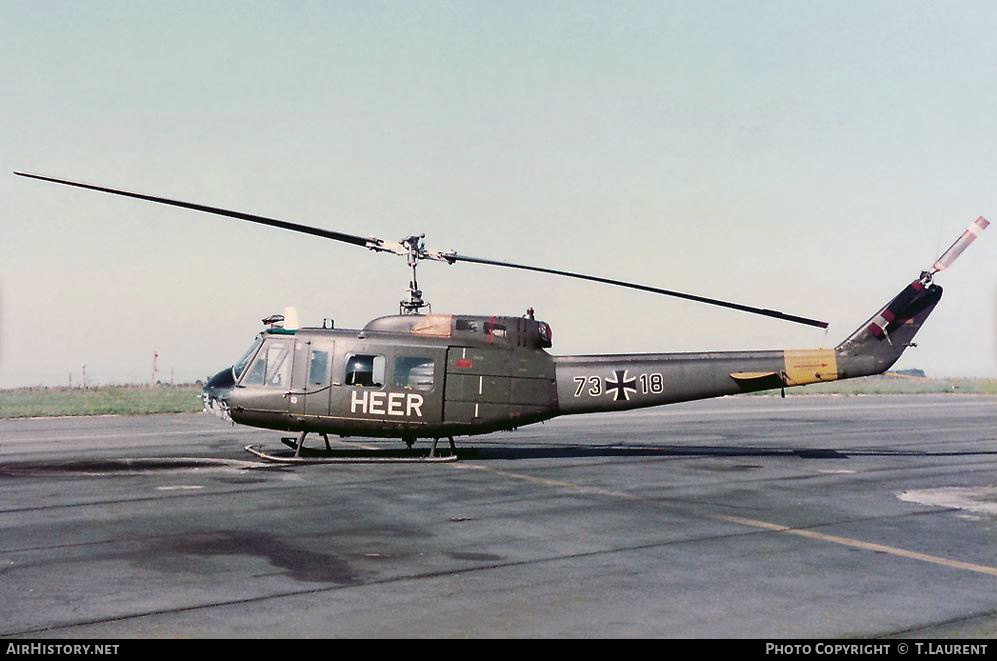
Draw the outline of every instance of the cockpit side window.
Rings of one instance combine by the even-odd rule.
[[[288,376],[290,365],[289,354],[290,356],[290,342],[272,342],[267,348],[267,365],[265,383],[264,385],[272,387],[280,387],[289,384]]]
[[[255,385],[262,386],[264,381],[266,362],[265,354],[261,353],[252,364],[247,374],[242,380],[240,385]]]
[[[346,362],[345,384],[350,386],[373,387],[381,388],[384,384],[385,366],[386,362],[383,355],[360,354],[351,354]]]
[[[290,342],[283,340],[271,340],[255,357],[240,385],[254,385],[272,387],[285,387],[289,385],[290,363]]]

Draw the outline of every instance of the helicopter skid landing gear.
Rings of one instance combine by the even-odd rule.
[[[271,454],[261,446],[247,445],[243,449],[257,457],[275,465],[314,464],[363,464],[386,463],[450,463],[458,461],[455,453],[447,456],[411,456],[385,455],[377,456],[373,454],[354,456],[343,455],[339,456],[323,456],[310,453],[305,456],[289,456],[285,454]],[[291,448],[296,446],[293,437],[280,439]]]
[[[283,444],[294,451],[291,455],[277,455],[266,452],[262,446],[245,446],[245,450],[265,460],[277,463],[302,463],[306,464],[325,463],[446,463],[458,460],[453,436],[448,437],[451,453],[441,454],[437,450],[440,437],[434,438],[429,455],[415,456],[410,453],[401,454],[388,451],[382,451],[370,446],[360,446],[356,449],[333,451],[327,434],[319,432],[325,441],[326,452],[304,448],[304,440],[310,432],[301,432],[298,437],[287,436],[280,439]],[[414,436],[402,437],[410,451],[418,438]],[[360,452],[364,456],[348,456]]]
[[[437,446],[439,441],[439,437],[434,437],[433,442],[430,453],[430,458],[437,458]],[[446,438],[448,438],[450,445],[451,452],[451,456],[456,456],[456,449],[454,441],[452,435]]]
[[[296,458],[300,457],[302,449],[304,445],[304,441],[309,432],[303,430],[296,441],[295,441],[293,437],[285,437],[281,438],[282,443],[295,450],[294,457]],[[325,441],[325,447],[328,452],[332,451],[331,445],[327,434],[319,432]]]

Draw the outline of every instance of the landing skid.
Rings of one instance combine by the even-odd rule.
[[[282,437],[280,442],[295,450],[294,457],[299,458],[304,448],[304,441],[309,432],[301,432],[301,433],[296,442],[293,437]],[[330,453],[333,451],[327,434],[321,432],[321,435],[325,441],[326,451]],[[306,451],[306,453],[311,451]]]
[[[448,463],[457,461],[457,455],[454,453],[447,456],[399,454],[388,450],[378,450],[350,449],[321,451],[301,447],[293,437],[283,437],[280,441],[293,450],[293,455],[285,452],[272,453],[264,449],[262,445],[248,445],[244,447],[245,451],[267,461],[286,464],[359,464],[382,463]]]
[[[324,454],[318,451],[305,448],[304,442],[310,432],[302,430],[297,439],[290,437],[282,437],[281,442],[295,451],[293,457],[296,461],[302,457],[317,457],[325,459],[337,459],[344,458],[344,451],[333,452],[327,433],[318,432],[324,440],[326,450]],[[440,437],[434,437],[428,457],[396,455],[394,457],[390,451],[382,451],[375,448],[361,446],[358,450],[365,451],[364,459],[373,460],[388,460],[395,462],[403,460],[407,462],[429,460],[437,461],[443,458],[436,452]],[[451,451],[448,460],[456,460],[456,447],[452,436],[448,436]],[[403,438],[410,453],[416,440],[415,436],[407,436]],[[349,452],[355,455],[350,459],[355,459],[358,451],[352,448]]]

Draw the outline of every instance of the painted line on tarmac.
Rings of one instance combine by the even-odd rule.
[[[997,577],[997,567],[966,562],[881,544],[873,543],[846,537],[818,532],[750,518],[714,513],[706,513],[701,516],[706,519],[734,524],[784,534],[788,534],[813,540],[915,560],[955,569]],[[493,468],[477,464],[456,463],[452,465],[457,468],[481,471],[553,488],[564,488],[578,493],[602,496],[646,503],[681,513],[689,514],[688,510],[669,506],[654,499],[599,487],[591,487],[567,481],[538,477],[531,475]]]
[[[846,537],[822,533],[807,529],[799,529],[763,521],[732,516],[720,515],[710,515],[709,518],[772,531],[845,546],[931,563],[951,568],[993,576],[997,576],[997,567],[966,562],[881,544],[867,542]]]

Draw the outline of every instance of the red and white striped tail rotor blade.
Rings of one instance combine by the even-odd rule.
[[[936,273],[950,266],[955,260],[979,235],[991,223],[981,216],[972,223],[969,226],[963,233],[938,259],[934,264],[932,269],[932,273]]]

